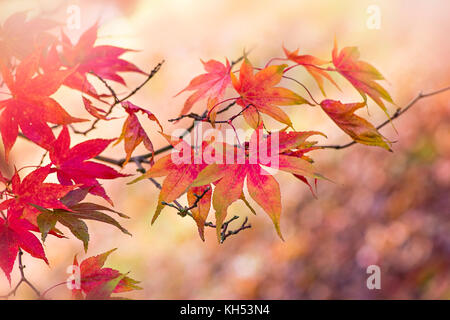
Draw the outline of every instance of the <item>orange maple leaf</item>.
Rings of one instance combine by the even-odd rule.
[[[386,114],[389,117],[386,107],[381,99],[383,99],[391,103],[394,103],[388,92],[380,85],[375,80],[384,80],[384,78],[376,68],[366,62],[359,60],[360,53],[357,47],[346,47],[338,52],[337,42],[335,38],[334,47],[332,53],[332,61],[338,72],[348,80],[362,96],[365,102],[367,102],[367,95],[373,99]]]
[[[269,66],[254,74],[254,68],[247,58],[245,59],[240,68],[239,79],[231,72],[232,83],[235,89],[241,95],[236,103],[244,108],[243,115],[247,123],[254,129],[258,128],[262,122],[259,112],[263,113],[268,115],[278,121],[292,127],[292,123],[288,115],[277,106],[297,105],[306,104],[313,105],[305,99],[292,91],[282,87],[274,87],[281,81],[286,64]]]
[[[328,99],[321,102],[321,107],[334,122],[355,141],[362,144],[375,146],[379,146],[388,150],[391,151],[391,142],[384,138],[372,124],[363,118],[353,113],[358,109],[364,107],[366,103],[357,103],[343,104],[339,101],[337,101]]]

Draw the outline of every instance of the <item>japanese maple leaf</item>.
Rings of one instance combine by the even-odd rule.
[[[195,158],[196,156],[192,146],[185,141],[179,139],[172,140],[167,135],[166,137],[172,144],[177,155],[170,154],[161,158],[143,175],[130,183],[134,183],[149,178],[161,177],[165,176],[159,196],[157,208],[152,220],[152,224],[155,222],[165,205],[161,202],[170,203],[174,201],[187,191],[189,187],[196,178],[199,172],[203,170],[208,165],[202,161]],[[205,220],[203,207],[205,202],[202,202],[199,211],[195,211],[198,227],[203,230],[201,221]],[[194,193],[202,194],[204,190],[202,187],[201,189],[190,190],[191,201]],[[203,142],[201,147],[203,151],[208,146],[208,142]],[[205,196],[205,199],[210,196],[211,189]],[[204,234],[200,230],[200,235]]]
[[[99,97],[93,87],[87,80],[87,74],[93,72],[97,75],[106,80],[111,80],[126,86],[125,81],[117,72],[134,72],[142,74],[147,74],[131,63],[119,57],[127,52],[134,51],[128,49],[107,45],[94,46],[97,39],[98,25],[97,23],[82,34],[79,40],[76,44],[72,44],[69,38],[62,32],[62,42],[63,48],[59,60],[62,65],[71,68],[76,68],[75,72],[68,77],[64,84],[72,88],[89,94],[95,97]]]
[[[305,153],[315,150],[317,150],[321,148],[322,147],[318,147],[312,146],[317,142],[314,142],[309,144],[309,146],[299,147],[296,148],[299,150],[293,150],[295,151],[289,150],[283,152],[283,154],[294,157],[297,157],[312,163],[314,162],[310,157],[305,155]],[[314,180],[314,188],[313,186],[308,179],[308,178],[302,175],[297,174],[293,173],[294,176],[308,186],[313,196],[317,199],[317,193],[316,195],[317,188],[317,184],[318,180],[316,177]]]
[[[34,226],[28,220],[17,218],[17,214],[8,214],[6,220],[0,217],[0,268],[2,269],[11,284],[11,279],[10,275],[12,270],[20,248],[27,252],[34,257],[43,260],[48,264],[48,261],[41,243],[35,235],[30,232],[30,230],[36,231]]]
[[[10,151],[16,141],[20,128],[25,136],[37,144],[45,148],[54,140],[54,136],[50,128],[46,123],[64,125],[76,122],[80,122],[85,120],[72,117],[49,95],[55,93],[64,81],[72,72],[72,70],[58,70],[34,76],[38,72],[39,62],[41,51],[37,49],[33,54],[21,62],[17,67],[14,79],[10,71],[5,65],[0,62],[1,72],[4,80],[12,95],[10,99],[0,101],[0,130],[2,137],[5,150],[5,157],[8,159]]]
[[[203,98],[208,98],[208,110],[212,110],[218,102],[223,96],[227,88],[231,83],[230,73],[231,71],[231,66],[228,60],[226,61],[226,65],[216,60],[210,60],[206,62],[201,60],[205,70],[207,73],[198,76],[191,80],[190,84],[187,87],[177,94],[178,95],[186,91],[195,91],[186,101],[180,115],[187,114],[191,109],[194,104]],[[213,109],[210,114],[210,117],[213,121],[216,113]]]
[[[362,144],[382,147],[392,152],[391,147],[391,142],[384,138],[372,124],[363,118],[353,113],[360,108],[364,107],[366,103],[357,103],[343,104],[339,101],[338,101],[328,99],[321,102],[321,107],[334,122],[355,141]]]
[[[367,95],[372,98],[389,117],[386,107],[381,99],[383,99],[391,103],[394,103],[388,92],[380,85],[375,81],[380,80],[384,80],[384,78],[376,68],[366,62],[359,60],[360,53],[357,47],[346,47],[338,52],[337,42],[335,38],[334,47],[332,53],[332,61],[338,72],[348,80],[362,96],[365,102],[367,101]]]
[[[0,170],[0,183],[5,184],[3,185],[7,185],[9,181],[6,177],[4,177],[2,172]]]
[[[241,66],[238,80],[232,72],[231,75],[232,83],[235,89],[241,96],[236,102],[244,108],[243,115],[247,123],[254,129],[258,128],[261,122],[260,112],[268,115],[278,121],[292,127],[292,123],[287,114],[277,106],[297,105],[306,104],[313,105],[302,97],[290,90],[282,87],[275,87],[282,79],[284,70],[287,66],[286,64],[269,66],[254,74],[254,68],[246,58]]]
[[[111,268],[105,268],[103,267],[109,255],[117,249],[114,249],[99,255],[85,259],[79,264],[75,256],[73,265],[79,267],[80,275],[80,288],[74,288],[72,291],[73,296],[78,299],[83,298],[83,292],[86,296],[86,299],[109,299],[112,294],[142,289],[136,285],[140,282],[132,279]]]
[[[49,149],[49,155],[53,165],[57,168],[51,169],[56,172],[59,182],[64,186],[71,186],[74,184],[84,187],[90,187],[89,192],[103,198],[112,204],[111,200],[107,195],[105,190],[100,184],[97,179],[114,179],[129,176],[120,173],[108,166],[88,160],[97,156],[105,150],[113,140],[100,139],[88,140],[70,148],[70,135],[67,127],[64,127],[56,140],[51,145]]]
[[[113,212],[123,218],[130,218],[119,212],[97,204],[86,202],[82,202],[89,192],[89,188],[81,188],[72,191],[59,200],[71,210],[69,211],[60,209],[50,210],[39,207],[37,207],[41,213],[37,218],[37,226],[41,235],[42,241],[46,240],[48,234],[63,237],[62,232],[55,227],[59,224],[67,228],[75,237],[83,242],[85,251],[87,252],[90,238],[88,225],[84,221],[89,220],[101,222],[117,227],[121,231],[126,234],[131,235],[126,229],[122,227],[118,221],[105,212]]]
[[[83,103],[87,112],[88,112],[94,117],[97,119],[102,120],[108,121],[110,120],[117,119],[115,118],[106,116],[106,111],[93,105],[92,101],[91,101],[83,96],[82,99],[83,99]]]
[[[126,154],[126,159],[123,166],[127,164],[129,161],[133,152],[139,144],[143,142],[144,146],[153,154],[154,148],[152,143],[142,126],[136,114],[137,112],[141,112],[147,116],[151,120],[156,122],[160,128],[162,133],[163,128],[157,119],[154,114],[149,111],[139,107],[130,102],[126,101],[122,103],[122,105],[128,114],[128,117],[124,123],[121,135],[115,144],[115,145],[119,143],[124,139],[124,146]],[[153,155],[152,158],[153,161]]]
[[[193,208],[191,210],[193,218],[197,225],[199,234],[201,239],[205,241],[204,233],[205,223],[208,217],[210,211],[211,205],[212,192],[211,185],[203,185],[205,186],[192,187],[188,189],[187,193],[187,197],[189,206],[193,206],[195,202],[197,205]],[[199,201],[197,197],[201,197]]]
[[[283,49],[287,58],[292,61],[304,67],[310,74],[314,78],[324,96],[325,92],[323,87],[324,83],[323,78],[327,79],[339,89],[341,89],[338,86],[326,70],[322,70],[324,68],[318,67],[327,63],[327,61],[320,59],[311,55],[299,55],[298,53],[299,49],[292,51],[287,50],[283,45]]]
[[[277,158],[277,162],[261,158],[260,149],[269,148],[265,150],[272,150],[272,136],[264,137],[260,126],[259,130],[255,130],[251,138],[250,145],[257,146],[246,151],[244,160],[236,163],[212,164],[207,166],[197,177],[191,187],[201,186],[216,182],[212,200],[213,206],[216,212],[216,226],[217,236],[220,242],[221,227],[227,215],[228,208],[232,203],[241,198],[245,179],[247,179],[247,188],[250,195],[263,209],[269,216],[273,222],[278,235],[282,238],[280,226],[281,206],[281,197],[279,185],[275,178],[266,171],[262,166],[278,169],[299,175],[314,178],[323,178],[315,170],[311,163],[301,158],[290,156],[282,153],[304,143],[307,137],[318,133],[314,132],[300,132],[280,133],[278,150],[269,151]],[[233,146],[232,150],[237,151]]]
[[[4,200],[0,205],[0,211],[4,210],[9,208],[14,213],[16,213],[27,219],[35,225],[36,225],[36,218],[40,213],[39,211],[34,205],[49,209],[63,209],[70,210],[59,200],[69,192],[78,186],[64,186],[52,183],[45,183],[44,181],[51,172],[51,167],[49,164],[48,166],[39,168],[29,174],[21,181],[20,177],[17,171],[16,171],[11,180],[11,188],[10,192],[15,198]]]
[[[49,43],[56,38],[46,31],[58,26],[58,23],[47,19],[38,18],[27,19],[28,12],[24,11],[11,15],[3,24],[0,28],[0,54],[7,65],[13,56],[21,60],[32,54],[36,47],[46,43]]]

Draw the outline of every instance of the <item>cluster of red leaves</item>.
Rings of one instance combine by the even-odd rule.
[[[87,140],[72,147],[69,126],[75,123],[89,121],[71,116],[52,96],[63,86],[77,90],[102,103],[104,98],[112,97],[108,94],[98,94],[88,79],[88,74],[93,73],[98,77],[126,85],[119,72],[133,72],[147,75],[133,64],[120,57],[131,50],[108,45],[96,45],[98,24],[91,27],[74,44],[61,29],[60,37],[54,29],[61,24],[49,20],[38,18],[28,19],[25,11],[10,16],[0,28],[0,63],[2,95],[7,95],[6,99],[0,99],[0,129],[7,163],[11,157],[11,151],[19,135],[44,149],[49,156],[50,163],[38,166],[21,180],[21,170],[16,170],[11,178],[4,177],[0,172],[0,182],[4,187],[0,194],[0,267],[10,282],[13,267],[20,249],[48,263],[42,244],[35,233],[40,233],[43,243],[49,234],[61,238],[65,237],[58,224],[67,228],[77,239],[81,240],[87,252],[90,238],[86,221],[93,220],[109,224],[128,234],[118,221],[104,212],[117,213],[122,219],[128,217],[105,206],[83,201],[89,193],[104,199],[112,205],[112,201],[99,180],[114,179],[127,176],[106,165],[94,161],[115,139],[99,139]],[[114,270],[102,267],[109,253],[83,261],[81,265],[84,277],[82,290],[88,298],[109,298],[112,292],[122,292],[136,289],[136,282]],[[143,142],[150,151],[154,148],[134,113],[140,111],[147,114],[151,120],[158,121],[150,112],[123,100],[123,109],[129,116],[124,125],[124,131],[119,141],[124,139],[127,161],[138,144]],[[96,106],[94,102],[83,96],[84,107],[95,120],[111,120],[102,109]],[[55,173],[58,184],[46,182],[47,178]],[[61,127],[58,137],[52,132]]]
[[[238,115],[242,115],[248,125],[255,130],[249,141],[235,146],[212,146],[213,141],[203,142],[201,150],[212,148],[214,163],[203,161],[175,163],[170,154],[161,158],[141,177],[133,181],[165,176],[153,221],[157,218],[165,205],[174,201],[186,192],[190,207],[196,204],[192,210],[192,215],[198,226],[200,237],[204,240],[204,226],[211,207],[215,210],[217,236],[220,242],[221,227],[227,216],[227,211],[231,204],[240,198],[245,200],[243,189],[246,179],[248,195],[269,215],[281,239],[280,219],[282,208],[279,183],[263,167],[274,168],[289,172],[307,185],[315,196],[311,178],[315,185],[318,179],[324,179],[313,166],[313,160],[304,154],[319,149],[315,141],[306,141],[312,135],[326,135],[315,131],[302,132],[294,130],[291,118],[279,107],[294,105],[320,106],[335,123],[356,142],[368,145],[379,146],[391,151],[390,142],[383,137],[373,125],[363,118],[355,114],[356,110],[366,105],[368,95],[385,111],[381,98],[392,103],[391,96],[375,81],[384,79],[373,66],[360,60],[357,48],[347,47],[338,52],[336,43],[332,53],[331,62],[309,55],[299,55],[299,50],[290,51],[283,47],[286,58],[272,58],[264,68],[255,68],[245,55],[239,71],[233,70],[233,64],[211,60],[203,63],[206,73],[195,77],[182,92],[189,90],[195,91],[185,102],[181,116],[188,114],[195,103],[206,97],[207,117],[199,119],[215,126],[219,105],[225,102],[233,101],[242,109]],[[338,73],[347,79],[364,98],[364,102],[344,104],[339,101],[326,99],[319,103],[313,98],[309,90],[303,85],[311,99],[307,99],[288,88],[279,85],[283,79],[298,82],[285,74],[298,65],[304,67],[317,83],[324,96],[324,78],[340,90],[331,74]],[[277,134],[278,149],[272,151],[278,160],[276,165],[259,158],[261,149],[270,149],[271,140],[274,136],[264,123],[263,115],[266,115],[285,125],[285,129]],[[172,142],[177,153],[190,153],[192,158],[197,150],[184,141]],[[227,89],[233,90],[239,97],[222,100]],[[233,160],[240,153],[242,157],[241,161],[226,162],[225,158],[231,154]],[[271,62],[280,61],[293,61],[293,65],[284,64],[276,65]],[[220,123],[230,124],[234,117]],[[323,67],[332,62],[333,66]],[[198,195],[203,195],[199,202]],[[248,148],[253,144],[256,148]]]
[[[136,290],[140,290],[141,288],[137,286],[139,282],[116,270],[111,268],[105,268],[103,267],[109,255],[117,249],[114,249],[99,255],[85,259],[79,264],[75,255],[73,266],[78,267],[79,269],[79,274],[74,270],[74,277],[79,277],[78,288],[76,280],[72,282],[72,292],[73,298],[78,300],[82,299],[91,300],[102,300],[111,299],[111,295],[114,293],[121,293]],[[114,297],[114,299],[122,299],[118,297]]]
[[[3,87],[9,97],[0,101],[0,129],[7,162],[18,136],[23,136],[48,152],[50,163],[37,168],[22,179],[17,168],[11,179],[0,174],[0,183],[6,187],[0,194],[0,267],[9,279],[18,253],[21,249],[48,263],[42,244],[34,233],[40,233],[43,242],[49,234],[63,239],[63,232],[58,229],[61,224],[81,241],[87,252],[90,237],[86,220],[93,220],[109,224],[129,234],[117,221],[105,212],[115,213],[124,219],[128,217],[105,206],[83,201],[88,194],[100,197],[113,204],[99,180],[127,177],[112,168],[94,161],[113,141],[124,142],[125,157],[119,164],[123,166],[129,162],[135,149],[142,143],[151,155],[149,170],[134,182],[148,178],[165,177],[152,223],[156,220],[163,208],[186,193],[191,213],[204,241],[204,228],[211,208],[215,210],[216,229],[219,240],[230,205],[240,199],[254,212],[245,197],[245,185],[248,194],[270,217],[278,234],[282,239],[280,220],[282,209],[280,186],[269,169],[278,169],[290,173],[309,187],[313,193],[318,179],[325,179],[317,171],[307,153],[321,148],[308,138],[325,134],[315,131],[296,131],[290,118],[281,106],[319,106],[347,134],[356,142],[390,149],[391,144],[365,119],[355,114],[356,110],[367,105],[367,95],[387,113],[383,100],[393,103],[392,98],[376,81],[385,79],[372,65],[360,60],[357,48],[349,46],[338,51],[336,42],[329,61],[283,48],[286,57],[273,58],[262,68],[255,68],[244,54],[239,70],[232,70],[238,62],[202,61],[206,73],[197,76],[179,93],[194,91],[185,102],[180,117],[188,116],[196,103],[206,98],[204,116],[194,115],[194,119],[210,123],[214,128],[219,122],[233,126],[232,121],[241,115],[253,132],[249,140],[233,145],[211,139],[192,146],[182,139],[173,139],[163,133],[163,128],[153,113],[125,100],[132,95],[120,100],[106,81],[127,85],[119,73],[128,72],[147,74],[120,56],[132,50],[108,45],[96,45],[98,24],[93,25],[74,44],[62,30],[58,36],[53,32],[58,23],[42,19],[27,19],[27,13],[18,13],[7,19],[0,29],[0,68]],[[119,105],[127,116],[119,139],[91,139],[71,147],[70,129],[74,123],[89,121],[71,116],[52,96],[62,85],[81,92],[84,110],[95,119],[92,129],[98,121],[109,121],[118,118],[110,116],[113,107]],[[110,252],[84,260],[80,265],[81,287],[73,291],[74,298],[109,299],[111,294],[137,289],[137,282],[116,270],[102,267]],[[331,75],[340,73],[362,95],[363,102],[347,103],[324,98],[319,104],[305,85],[285,74],[297,66],[303,67],[314,79],[325,97],[324,79],[340,89]],[[157,124],[177,155],[188,161],[176,162],[173,153],[153,161],[154,147],[137,115],[142,114]],[[241,109],[238,114],[226,120],[217,120],[222,103],[231,101]],[[283,85],[290,79],[303,86],[310,98],[306,98]],[[106,94],[98,93],[89,79],[90,73],[102,81],[110,92]],[[287,126],[279,132],[272,132],[265,121],[266,115]],[[111,98],[115,98],[108,111],[96,106]],[[58,183],[44,182],[55,173]],[[223,100],[228,91],[234,92],[233,98]],[[213,162],[204,158],[208,153]],[[272,64],[276,61],[287,62],[282,64]],[[58,136],[53,133],[60,129]]]

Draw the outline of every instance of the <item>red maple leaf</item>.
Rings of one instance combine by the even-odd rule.
[[[104,151],[115,139],[110,140],[100,139],[88,140],[70,148],[70,136],[67,127],[64,127],[56,140],[49,146],[49,155],[52,163],[55,167],[52,171],[56,172],[59,182],[65,186],[71,186],[74,184],[84,187],[89,187],[89,193],[102,197],[112,204],[111,200],[107,195],[105,190],[100,184],[97,179],[114,179],[129,176],[120,173],[108,166],[87,160],[94,158]]]
[[[125,53],[133,50],[107,45],[94,46],[97,39],[98,25],[97,23],[82,34],[79,40],[76,44],[72,44],[69,38],[62,32],[62,51],[58,59],[53,54],[54,63],[59,63],[69,68],[76,68],[75,72],[68,77],[64,84],[72,88],[89,94],[95,97],[99,97],[94,88],[87,80],[87,74],[93,72],[101,78],[114,81],[126,86],[124,79],[117,72],[134,72],[142,74],[147,74],[131,63],[119,57]]]
[[[11,187],[10,194],[14,196],[13,198],[3,201],[0,205],[0,211],[10,208],[15,213],[26,218],[36,226],[36,217],[41,212],[32,205],[34,205],[49,209],[61,209],[70,210],[59,200],[69,192],[78,187],[76,186],[64,186],[52,183],[45,183],[44,181],[51,172],[51,165],[36,169],[29,174],[21,181],[18,172],[16,171],[11,180]]]
[[[169,136],[165,136],[173,146],[177,156],[170,154],[159,159],[145,174],[130,183],[134,183],[144,179],[167,176],[163,181],[158,200],[158,205],[152,220],[152,224],[155,222],[165,205],[163,203],[171,203],[185,193],[196,178],[199,172],[203,170],[208,165],[201,160],[196,159],[196,154],[193,150],[192,146],[182,139],[171,140]],[[208,146],[208,142],[203,142],[201,147],[203,151]]]
[[[146,115],[151,120],[156,122],[160,128],[162,133],[163,129],[160,123],[153,113],[137,106],[128,101],[124,101],[122,105],[128,114],[128,117],[124,123],[121,135],[115,144],[115,145],[119,143],[124,139],[124,146],[126,154],[126,159],[122,166],[127,164],[129,161],[133,152],[139,144],[143,142],[144,146],[153,154],[154,150],[153,145],[151,141],[143,128],[136,115],[137,112],[140,112]],[[153,162],[153,155],[151,160]]]
[[[219,99],[221,99],[227,88],[231,83],[230,73],[231,71],[231,66],[228,60],[226,61],[226,65],[216,60],[210,60],[206,62],[201,61],[207,73],[198,76],[191,80],[191,81],[187,87],[177,94],[178,95],[185,91],[195,91],[186,101],[180,115],[187,114],[196,102],[203,98],[208,97],[208,110],[211,110],[217,103]],[[213,110],[210,115],[210,119],[215,119],[215,113]]]
[[[73,70],[58,70],[34,76],[38,71],[41,50],[36,50],[33,54],[21,62],[17,67],[14,79],[9,69],[4,64],[0,62],[0,66],[3,78],[11,93],[12,97],[9,99],[0,101],[0,110],[2,110],[0,117],[0,130],[4,144],[6,160],[8,159],[10,151],[16,140],[19,132],[19,126],[24,135],[32,141],[45,148],[54,140],[54,136],[50,128],[46,123],[64,125],[76,122],[80,122],[85,120],[72,117],[52,98],[48,97],[56,92],[67,77],[71,74]]]
[[[99,255],[85,259],[79,265],[76,257],[75,256],[73,266],[79,266],[80,276],[80,288],[75,288],[71,291],[74,298],[79,299],[83,298],[83,292],[85,295],[86,299],[99,300],[109,299],[112,294],[142,289],[136,285],[140,283],[128,277],[116,270],[111,268],[103,268],[106,260],[110,254],[117,249],[114,249]]]
[[[6,220],[0,217],[0,268],[2,269],[11,284],[11,279],[10,275],[20,248],[27,252],[34,257],[43,260],[48,264],[48,261],[41,243],[35,235],[29,231],[38,231],[31,223],[24,219],[18,219],[16,214],[8,214]]]
[[[231,77],[234,88],[241,96],[236,102],[244,108],[243,115],[247,123],[254,129],[258,128],[262,122],[259,112],[264,113],[278,121],[292,127],[292,123],[288,115],[277,106],[312,104],[302,97],[290,90],[282,87],[274,87],[281,81],[286,64],[269,66],[254,74],[254,68],[246,58],[240,67],[239,79],[231,72]]]
[[[106,116],[107,112],[106,111],[93,105],[92,101],[91,101],[83,96],[82,98],[84,106],[87,112],[97,119],[102,120],[108,121],[111,120],[116,119],[118,118],[110,117],[109,118]]]
[[[324,178],[317,173],[311,163],[300,158],[283,153],[287,151],[302,146],[308,137],[319,132],[280,132],[278,150],[272,150],[272,136],[264,137],[261,128],[254,131],[250,140],[250,146],[256,146],[245,151],[244,155],[240,158],[240,162],[236,159],[235,163],[227,163],[225,159],[221,164],[214,163],[206,167],[197,177],[190,187],[207,185],[211,183],[216,183],[212,199],[213,206],[216,212],[216,229],[218,238],[220,242],[221,227],[227,215],[228,207],[234,202],[242,197],[244,182],[247,177],[247,188],[250,195],[264,210],[272,220],[278,234],[282,238],[280,226],[281,206],[281,197],[279,185],[275,178],[266,171],[261,165],[271,168],[278,169],[306,177],[315,178]],[[229,152],[239,155],[238,149],[233,146],[226,145],[227,148],[223,155]],[[261,151],[267,149],[267,157],[261,157]],[[277,162],[271,160],[273,156],[277,156]],[[230,159],[230,155],[225,157]]]

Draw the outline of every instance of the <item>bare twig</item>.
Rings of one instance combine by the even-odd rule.
[[[110,92],[114,100],[111,104],[109,110],[105,113],[105,117],[109,116],[113,111],[116,106],[127,100],[137,93],[149,80],[153,78],[155,74],[159,71],[163,64],[164,60],[157,64],[157,65],[148,75],[144,81],[127,95],[123,98],[119,99],[116,93],[110,85],[103,78],[92,71],[90,73],[92,74],[100,80]],[[86,135],[95,129],[97,124],[101,120],[96,118],[93,122],[90,128],[84,131],[79,131],[72,127],[74,133],[79,134]]]
[[[8,294],[1,296],[0,297],[2,299],[8,299],[12,296],[15,296],[17,291],[22,284],[25,284],[29,286],[40,299],[41,295],[40,292],[36,288],[26,277],[24,272],[25,266],[22,261],[23,251],[19,248],[18,258],[20,274],[21,274],[21,278],[17,284]]]
[[[186,207],[182,205],[176,200],[172,203],[161,202],[165,205],[173,208],[177,210],[177,214],[183,217],[188,216],[192,218],[194,217],[190,211],[198,206],[198,202],[203,198],[210,189],[207,187],[201,195],[196,195],[196,200],[191,207]],[[238,229],[227,231],[230,223],[239,218],[239,216],[235,216],[227,221],[223,223],[222,227],[221,238],[221,244],[230,236],[235,235],[244,230],[251,228],[251,224],[247,224],[248,220],[247,216],[242,225]],[[135,161],[138,168],[137,171],[143,173],[147,172],[139,161]],[[153,178],[148,178],[157,188],[161,190],[162,186]],[[216,228],[216,226],[211,222],[204,222],[206,227]]]
[[[251,228],[251,225],[246,223],[248,223],[248,217],[246,217],[244,221],[238,229],[227,231],[229,223],[230,223],[240,217],[236,216],[229,220],[230,221],[225,222],[222,228],[221,239],[221,243],[222,243],[229,237],[233,235],[235,235],[244,230],[247,229]]]
[[[184,216],[188,215],[189,211],[190,211],[193,209],[198,207],[198,204],[201,199],[205,196],[207,192],[211,190],[211,189],[212,188],[208,187],[201,193],[203,194],[198,195],[194,193],[194,195],[196,198],[195,202],[190,206],[188,207],[182,207],[181,210],[179,205],[175,205],[163,201],[162,204],[176,209],[180,212],[178,212],[179,215],[184,217]]]
[[[182,115],[177,118],[167,120],[170,122],[175,122],[181,120],[179,119],[187,118],[191,118],[195,120],[195,121],[199,121],[211,123],[213,122],[205,113],[201,115],[199,115],[195,113],[191,113],[183,115]],[[250,107],[255,105],[251,104],[250,104],[245,107],[238,113],[226,120],[215,120],[214,123],[217,124],[228,124],[230,123],[238,117],[243,114],[243,112],[249,108]],[[218,112],[218,114],[225,112],[227,110],[237,102],[233,102],[223,109]]]
[[[438,94],[450,90],[450,86],[428,93],[425,94],[421,92],[403,108],[398,108],[394,114],[390,117],[390,121],[389,119],[380,124],[375,128],[380,129],[387,125],[391,121],[397,118],[401,115],[407,111],[415,104],[420,100],[424,98],[430,97]],[[355,140],[350,142],[342,145],[327,145],[317,146],[326,149],[338,149],[336,150],[344,149],[356,144]]]
[[[305,90],[308,94],[312,100],[316,105],[320,105],[321,104],[317,102],[309,90],[304,84],[297,80],[291,77],[285,76],[283,76],[283,78],[288,79],[295,82],[304,88]]]
[[[147,159],[151,157],[164,153],[173,149],[173,146],[170,144],[167,145],[155,150],[154,153],[147,153],[139,156],[131,157],[129,162],[134,162],[138,161],[142,163],[148,163]],[[117,165],[122,166],[125,162],[125,158],[118,160],[105,157],[96,157],[97,160]],[[192,132],[195,127],[198,123],[195,119],[192,123],[184,132],[179,138],[182,138]],[[232,102],[224,108],[219,111],[218,115],[227,111],[236,104],[236,102]],[[199,118],[206,118],[207,114],[207,110],[201,115],[199,115]]]

